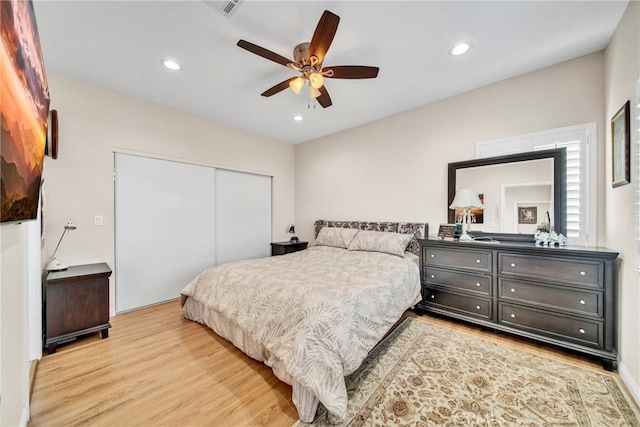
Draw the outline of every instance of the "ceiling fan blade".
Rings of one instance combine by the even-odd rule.
[[[267,90],[260,95],[264,97],[269,97],[278,93],[288,88],[289,86],[289,82],[295,79],[297,77],[293,77],[277,84]]]
[[[308,50],[309,56],[316,56],[320,62],[317,63],[322,63],[335,35],[340,19],[338,16],[327,10],[325,10],[318,23],[314,33]]]
[[[323,84],[323,86],[319,88],[320,95],[316,98],[317,102],[324,108],[331,107],[332,103],[331,99],[325,86]]]
[[[244,40],[241,40],[236,44],[240,47],[250,52],[267,59],[282,65],[287,66],[287,64],[295,62],[291,60],[282,56],[271,51]]]
[[[366,66],[329,66],[322,69],[322,73],[332,70],[334,75],[329,76],[325,76],[328,78],[353,79],[363,79],[376,78],[378,74],[379,67]]]

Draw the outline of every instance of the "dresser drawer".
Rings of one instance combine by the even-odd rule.
[[[479,293],[487,296],[491,295],[491,277],[483,275],[456,272],[432,267],[424,267],[424,272],[423,276],[425,283],[435,284]]]
[[[527,304],[536,305],[555,309],[561,311],[573,312],[577,314],[596,316],[601,318],[604,316],[603,309],[603,293],[598,291],[578,290],[559,287],[543,286],[511,279],[499,278],[498,291],[499,298],[506,300],[513,300],[520,301]]]
[[[430,306],[439,307],[449,311],[454,311],[480,318],[489,319],[491,314],[491,300],[484,299],[480,298],[452,293],[440,290],[422,287],[424,305]]]
[[[603,287],[604,275],[604,264],[601,262],[596,262],[582,261],[578,259],[565,260],[552,258],[513,254],[498,253],[498,274],[530,278],[538,281],[543,280],[557,281],[584,286],[597,287]]]
[[[423,259],[423,264],[433,266],[455,267],[457,269],[463,269],[489,273],[491,272],[491,262],[492,256],[491,251],[446,249],[429,247],[423,247],[422,253]]]
[[[599,347],[603,347],[603,322],[594,320],[588,320],[572,317],[558,315],[531,308],[527,308],[501,302],[499,302],[498,317],[498,323],[541,335],[565,341],[568,341],[584,345]]]

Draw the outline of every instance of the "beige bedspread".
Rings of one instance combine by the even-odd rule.
[[[357,369],[368,353],[405,311],[415,303],[420,291],[419,269],[413,259],[374,252],[352,251],[324,246],[320,246],[287,255],[239,262],[213,267],[201,273],[183,289],[182,295],[196,299],[210,309],[221,313],[267,350],[267,355],[252,355],[268,364],[282,380],[290,383],[293,378],[317,397],[329,411],[341,418],[346,416],[347,398],[344,377]]]

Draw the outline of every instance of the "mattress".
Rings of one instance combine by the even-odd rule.
[[[409,307],[419,301],[420,291],[419,270],[414,256],[403,257],[376,252],[356,251],[325,246],[318,246],[288,255],[239,262],[213,267],[202,272],[182,290],[184,317],[208,326],[251,357],[270,366],[279,379],[293,386],[293,400],[303,421],[312,421],[318,400],[340,420],[346,416],[347,395],[344,377],[357,369],[368,353]]]

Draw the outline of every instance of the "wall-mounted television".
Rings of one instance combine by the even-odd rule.
[[[50,98],[32,1],[14,0],[0,0],[0,7],[0,117],[1,121],[0,150],[0,197],[1,211],[0,222],[5,223],[32,220],[37,218]]]

